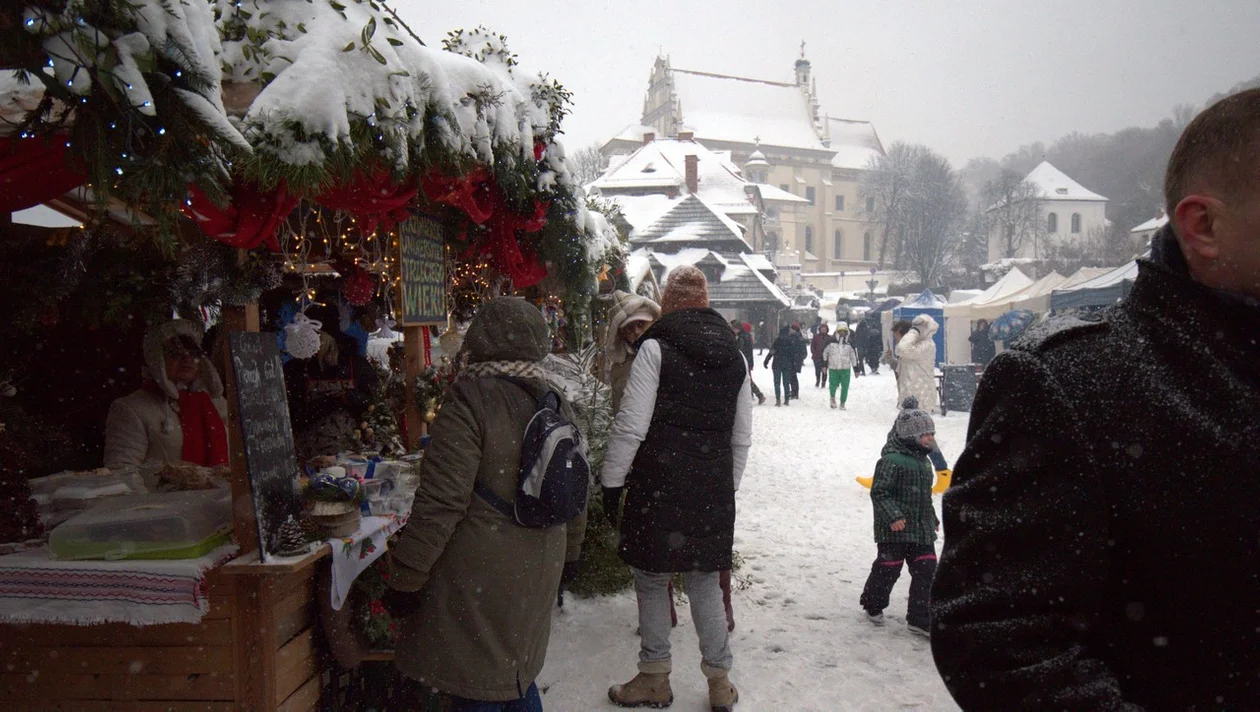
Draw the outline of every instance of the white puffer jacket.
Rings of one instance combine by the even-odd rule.
[[[911,331],[900,340],[896,347],[898,383],[898,403],[902,402],[908,396],[913,396],[918,399],[919,407],[930,412],[938,408],[939,402],[935,376],[936,346],[933,338],[939,327],[930,316],[920,314],[913,319]]]
[[[134,467],[149,461],[177,461],[182,459],[183,437],[178,409],[179,389],[165,374],[164,345],[170,339],[177,336],[186,336],[200,343],[202,334],[200,325],[188,320],[174,320],[152,330],[145,337],[143,349],[145,364],[145,377],[158,385],[162,393],[144,387],[111,403],[106,422],[104,465],[112,469]],[[213,364],[203,355],[198,378],[189,389],[209,393],[224,422],[227,418],[222,382]]]
[[[842,370],[854,368],[858,362],[858,357],[853,347],[846,342],[832,342],[826,346],[823,352],[823,359],[827,362],[828,370]]]

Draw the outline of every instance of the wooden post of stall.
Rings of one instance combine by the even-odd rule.
[[[418,449],[421,438],[427,431],[427,424],[424,420],[415,396],[415,383],[425,367],[423,349],[423,330],[429,327],[421,326],[405,326],[403,329],[405,354],[405,397],[404,420],[407,437],[406,447],[409,452]]]

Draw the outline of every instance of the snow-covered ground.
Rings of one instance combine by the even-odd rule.
[[[735,576],[748,578],[752,585],[733,593],[736,627],[731,644],[736,662],[731,675],[741,695],[739,710],[957,710],[934,668],[928,642],[906,631],[904,621],[909,575],[905,570],[893,594],[886,628],[871,627],[857,603],[875,553],[869,492],[854,481],[855,476],[871,474],[895,415],[896,381],[886,369],[877,376],[854,379],[847,411],[829,410],[826,389],[813,389],[811,363],[801,372],[802,397],[788,408],[774,407],[770,373],[759,368],[753,374],[769,401],[754,410],[754,439],[748,469],[739,492],[735,545],[747,563]],[[608,686],[633,677],[638,653],[637,614],[632,591],[614,597],[566,601],[566,609],[556,616],[546,665],[538,681],[546,709],[556,712],[614,709],[605,696]],[[707,688],[701,674],[696,634],[684,605],[672,638],[674,710],[707,710]],[[936,416],[938,442],[951,465],[964,445],[968,413]]]

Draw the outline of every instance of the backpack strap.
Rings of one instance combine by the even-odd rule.
[[[499,496],[479,480],[474,483],[474,493],[499,512],[511,520],[516,521],[515,505]],[[537,401],[537,407],[548,407],[559,412],[559,405],[558,398],[554,392],[549,390],[542,397],[536,397],[533,391],[524,380],[513,377],[498,375],[493,377],[515,385]]]

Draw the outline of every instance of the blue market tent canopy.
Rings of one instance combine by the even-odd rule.
[[[893,309],[893,318],[911,320],[916,316],[923,314],[929,316],[937,323],[939,328],[934,336],[934,341],[936,345],[936,365],[941,366],[945,360],[945,322],[943,309],[947,302],[929,290],[924,290],[921,294]]]
[[[1054,290],[1051,296],[1051,310],[1056,311],[1084,307],[1099,307],[1113,305],[1128,295],[1138,271],[1137,262],[1133,261],[1093,279],[1076,285],[1068,290]]]

